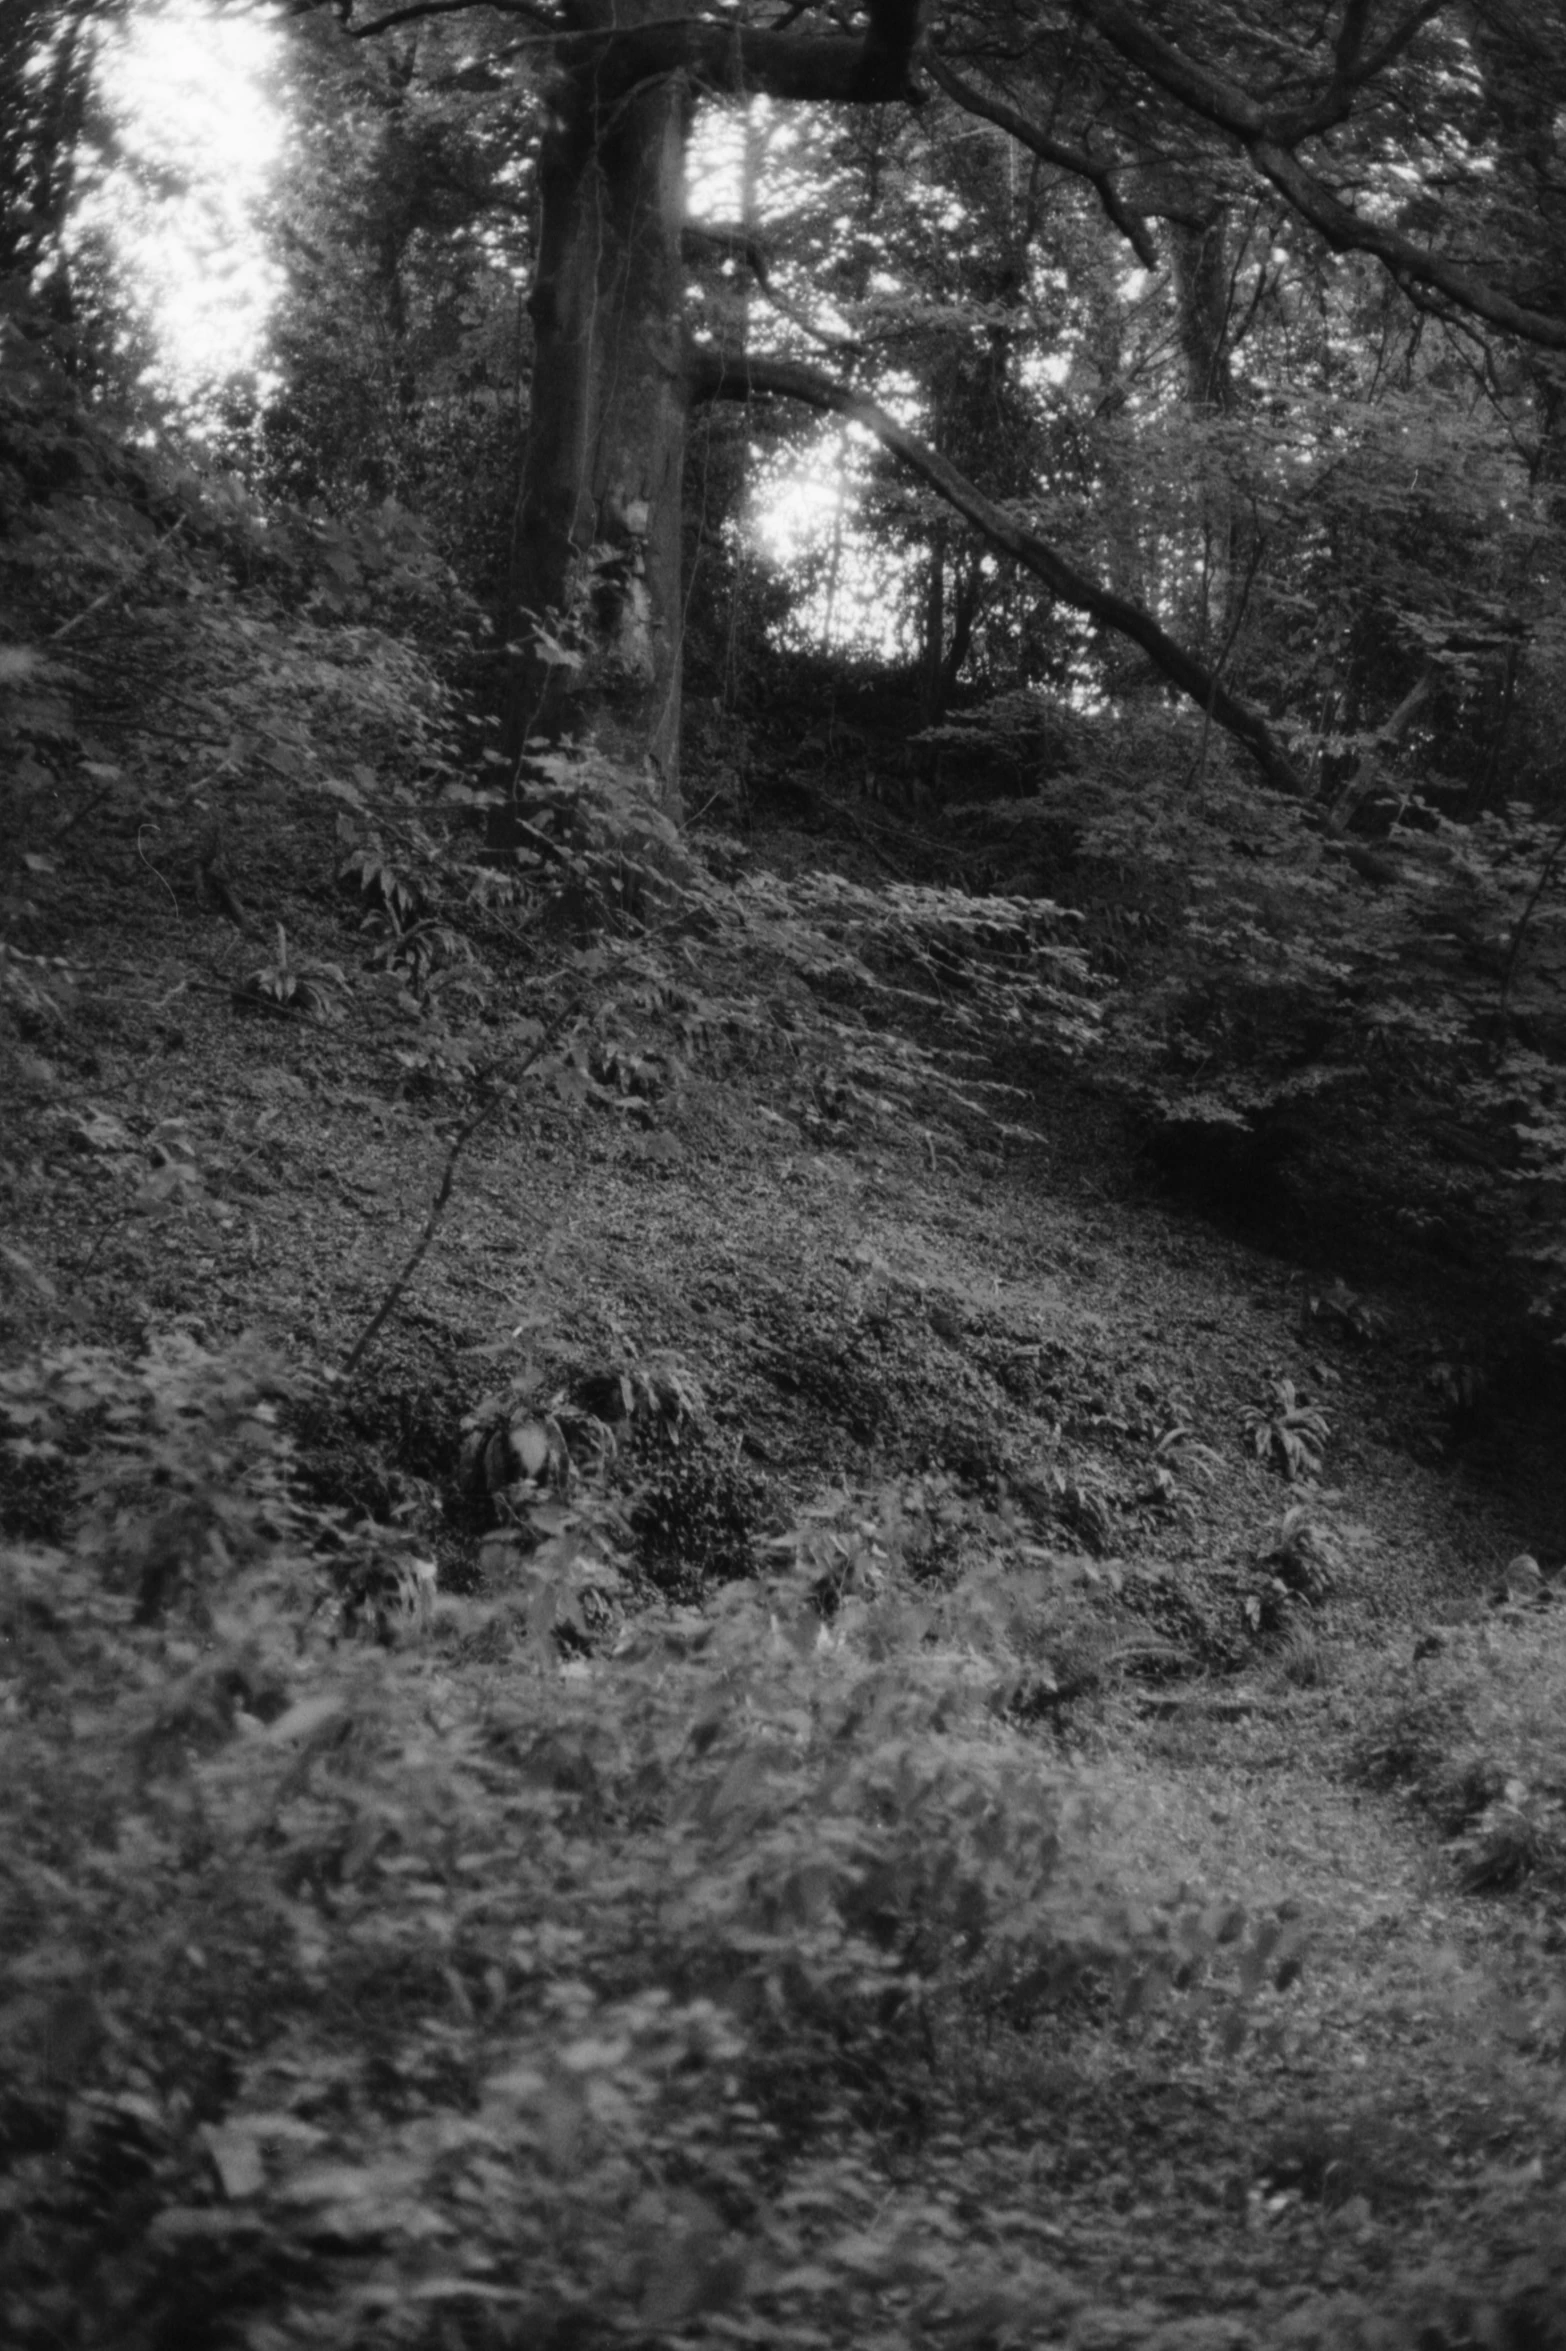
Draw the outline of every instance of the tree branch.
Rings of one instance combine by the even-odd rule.
[[[863,42],[841,36],[779,34],[705,20],[687,19],[657,22],[615,33],[607,44],[600,32],[564,34],[555,49],[563,66],[597,64],[596,84],[604,99],[614,101],[641,81],[684,72],[700,87],[716,95],[765,95],[779,99],[823,103],[878,103],[896,92],[862,85]]]
[[[1251,159],[1302,216],[1338,251],[1361,250],[1380,260],[1399,284],[1429,287],[1463,310],[1537,346],[1566,351],[1566,319],[1531,309],[1494,290],[1482,273],[1445,259],[1392,229],[1363,218],[1343,203],[1288,149],[1263,138],[1250,145]]]
[[[1563,828],[1552,845],[1526,901],[1509,943],[1503,974],[1499,1009],[1500,1031],[1497,1040],[1497,1059],[1504,1035],[1513,985],[1523,943],[1535,911],[1566,849],[1566,828]]]
[[[772,394],[796,399],[820,412],[840,414],[870,431],[892,455],[945,499],[991,542],[1031,571],[1063,602],[1139,645],[1162,675],[1213,718],[1252,754],[1271,784],[1301,798],[1307,789],[1261,711],[1231,692],[1220,679],[1166,633],[1147,611],[1106,589],[1076,567],[1054,547],[981,492],[951,464],[862,393],[796,362],[697,348],[689,358],[692,399],[747,399]]]
[[[342,30],[353,39],[369,39],[408,23],[446,15],[472,12],[475,0],[412,0],[366,22],[356,23],[351,20],[351,0],[347,10],[340,15]],[[534,0],[488,0],[498,13],[519,16],[551,33],[559,30],[559,20],[546,7],[534,4]],[[316,0],[303,0],[303,6],[293,13],[308,13]]]
[[[561,67],[591,71],[599,101],[613,105],[642,82],[684,72],[705,89],[720,95],[760,94],[805,102],[866,104],[920,98],[908,75],[918,29],[919,0],[875,0],[866,38],[792,34],[750,28],[695,14],[630,25],[572,26],[539,0],[484,0],[495,13],[536,24]],[[350,0],[339,18],[350,37],[365,40],[412,22],[470,11],[479,0],[410,0],[366,21],[352,22]],[[309,13],[319,0],[302,0],[296,13]]]
[[[1397,750],[1417,714],[1432,700],[1439,678],[1438,666],[1433,659],[1428,661],[1417,682],[1379,727],[1351,777],[1334,798],[1324,817],[1326,833],[1335,837],[1345,833],[1358,807],[1371,793],[1380,775],[1379,752]]]
[[[581,24],[585,11],[566,0],[556,9],[545,0],[483,0],[494,13],[538,25],[561,67],[591,71],[599,101],[613,105],[643,82],[682,72],[716,95],[755,95],[819,103],[879,104],[901,99],[917,106],[926,97],[910,76],[920,38],[923,0],[865,0],[871,22],[863,39],[842,34],[797,36],[777,29],[763,30],[694,13],[626,26]],[[336,13],[344,31],[354,39],[367,39],[413,22],[465,12],[478,6],[480,0],[408,0],[362,22],[353,21],[353,0],[337,0]],[[295,0],[293,13],[309,14],[324,0]]]
[[[741,225],[687,223],[681,230],[682,257],[689,261],[704,250],[739,260],[750,269],[769,304],[810,339],[828,349],[860,356],[866,346],[855,337],[818,328],[798,307],[779,293],[772,281],[767,254],[762,242]]]
[[[1256,167],[1336,251],[1362,250],[1381,261],[1400,285],[1413,283],[1434,289],[1460,308],[1538,346],[1566,350],[1566,319],[1533,309],[1494,289],[1482,273],[1450,260],[1385,225],[1354,212],[1293,152],[1293,142],[1337,118],[1336,111],[1269,116],[1245,90],[1218,70],[1193,59],[1148,26],[1124,0],[1076,0],[1081,14],[1116,51],[1168,94],[1242,143]],[[1377,53],[1374,65],[1386,62],[1435,11],[1440,0],[1426,0]],[[1362,64],[1354,78],[1362,84],[1372,67]]]
[[[1397,56],[1443,3],[1422,0],[1373,54],[1337,75],[1317,107],[1270,115],[1241,84],[1162,37],[1124,0],[1076,0],[1078,11],[1100,36],[1161,90],[1244,145],[1254,165],[1335,251],[1363,251],[1380,261],[1402,287],[1428,287],[1469,314],[1537,346],[1566,351],[1566,318],[1537,310],[1492,287],[1484,273],[1448,258],[1343,203],[1294,151],[1296,143],[1342,119],[1352,95]],[[864,104],[915,96],[908,74],[918,11],[905,0],[885,0],[878,12],[891,31],[878,33],[875,16],[867,40],[755,30],[693,16],[624,28],[606,27],[545,34],[562,66],[590,71],[600,103],[612,104],[645,81],[682,73],[713,94],[759,94],[802,102]],[[958,103],[1007,129],[1035,152],[1091,181],[1110,216],[1150,268],[1157,263],[1136,233],[1138,225],[1092,158],[1050,141],[1023,117],[963,83],[933,57],[928,70]],[[466,0],[408,0],[408,4],[350,30],[360,38],[421,17],[454,13]],[[537,0],[488,0],[497,11],[547,26],[553,20]],[[1345,53],[1352,55],[1358,39],[1351,10]]]
[[[967,82],[933,52],[923,59],[924,70],[963,110],[992,122],[1040,158],[1091,183],[1109,220],[1131,244],[1144,268],[1155,273],[1161,264],[1147,221],[1127,207],[1114,185],[1110,172],[1085,151],[1054,139],[1012,106]]]
[[[1439,13],[1447,0],[1423,0],[1367,58],[1362,55],[1373,0],[1348,0],[1334,51],[1334,74],[1325,95],[1313,106],[1299,110],[1291,118],[1290,139],[1318,134],[1348,117],[1356,91],[1377,78],[1403,51],[1421,29]]]
[[[1169,95],[1195,113],[1247,143],[1268,134],[1272,127],[1265,113],[1240,84],[1191,56],[1146,24],[1135,10],[1118,0],[1076,0],[1080,15],[1117,51]]]
[[[1335,81],[1345,85],[1350,81],[1358,66],[1371,10],[1371,0],[1347,0],[1335,48]]]

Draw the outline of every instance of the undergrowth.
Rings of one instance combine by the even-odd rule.
[[[1187,715],[1146,708],[1075,736],[1066,771],[1025,776],[1016,799],[951,808],[947,821],[961,844],[988,852],[992,872],[1025,875],[1080,916],[1078,937],[1102,992],[1102,1017],[1090,1061],[1095,1078],[1134,1109],[1193,1197],[1244,1226],[1276,1225],[1289,1202],[1307,1212],[1325,1182],[1355,1202],[1354,1223],[1387,1225],[1400,1246],[1458,1255],[1491,1247],[1510,1259],[1518,1295],[1550,1339],[1561,1331],[1563,1131],[1558,998],[1566,898],[1559,806],[1518,802],[1468,814],[1439,775],[1391,780],[1346,830],[1329,808],[1265,791]],[[970,748],[984,744],[992,721],[981,711],[954,730]],[[1004,697],[992,722],[1000,740],[1017,715]],[[1043,693],[1027,696],[1036,725],[1054,713]]]
[[[1233,2047],[1254,2004],[1299,1968],[1299,1926],[1118,1888],[1089,1773],[1030,1742],[1007,1716],[1016,1674],[989,1580],[911,1593],[898,1573],[899,1513],[845,1500],[779,1540],[774,1573],[723,1589],[703,1614],[652,1612],[625,1622],[612,1648],[561,1644],[559,1599],[603,1572],[598,1527],[565,1516],[514,1577],[469,1600],[425,1596],[388,1638],[355,1639],[347,1559],[409,1569],[392,1533],[343,1522],[298,1498],[277,1413],[299,1381],[249,1347],[216,1356],[180,1339],[131,1364],[75,1349],[6,1375],[11,1443],[70,1463],[76,1501],[68,1536],[3,1554],[4,1774],[14,1797],[0,1860],[6,2151],[4,2337],[20,2347],[141,2342],[444,2344],[458,2312],[464,2341],[663,2340],[722,2314],[728,2340],[932,2342],[1083,2298],[1039,2260],[1021,2214],[964,2249],[960,2153],[926,2146],[916,2189],[896,2185],[885,2154],[940,2106],[947,2067],[976,2015],[1038,2018],[1093,1982],[1129,2011],[1181,1991]]]
[[[1566,1613],[1557,1606],[1510,1607],[1484,1622],[1428,1636],[1413,1664],[1383,1671],[1365,1694],[1367,1716],[1357,1738],[1358,1769],[1373,1782],[1403,1787],[1450,1841],[1461,1882],[1474,1891],[1526,1888],[1559,1894],[1566,1886]]]
[[[1054,1735],[1075,1692],[1107,1686],[1127,1661],[1074,1589],[1085,1575],[941,1475],[819,1496],[769,1537],[756,1490],[699,1428],[699,1395],[677,1366],[624,1364],[595,1396],[520,1376],[471,1415],[468,1481],[484,1529],[471,1591],[442,1592],[412,1535],[311,1499],[285,1434],[325,1408],[298,1368],[169,1335],[140,1355],[61,1347],[4,1372],[14,1539],[0,1556],[0,1758],[10,1799],[0,1856],[0,2333],[22,2350],[518,2345],[568,2351],[703,2338],[772,2348],[1136,2341],[1140,2323],[1049,2259],[1033,2198],[994,2193],[974,2220],[974,2138],[946,2129],[982,2040],[992,2070],[1045,2035],[1063,2062],[1162,2011],[1234,2056],[1257,2020],[1275,2040],[1305,1944],[1300,1920],[1150,1886],[1121,1866],[1111,1784]],[[1437,1116],[1479,1147],[1501,1227],[1545,1319],[1557,1314],[1562,1136],[1548,1009],[1562,890],[1555,836],[1526,809],[1462,826],[1408,803],[1373,897],[1343,842],[1150,721],[1133,777],[1100,764],[986,820],[1007,853],[986,895],[948,881],[883,889],[704,865],[629,777],[590,755],[536,748],[519,780],[447,680],[484,634],[409,518],[390,506],[349,525],[277,511],[66,420],[57,387],[18,381],[0,407],[0,612],[10,937],[0,945],[0,1044],[29,1103],[90,976],[46,949],[66,861],[157,850],[160,886],[238,927],[233,1007],[341,1036],[448,1118],[449,1158],[421,1237],[350,1354],[356,1364],[419,1271],[471,1136],[536,1090],[668,1149],[667,1119],[697,1069],[741,1078],[787,1145],[1006,1138],[1068,1063],[1167,1124],[1244,1138],[1216,1163],[1253,1185],[1288,1147],[1285,1114],[1426,1138]],[[1530,1612],[1448,1644],[1375,1694],[1363,1768],[1409,1786],[1450,1833],[1470,1885],[1558,1887],[1563,1870],[1560,1613]],[[85,1258],[154,1224],[229,1229],[235,1168],[177,1118],[146,1132],[91,1106],[71,1120],[113,1206]],[[336,826],[319,888],[348,947],[256,928],[243,902],[244,849],[311,800]],[[1331,1589],[1330,1544],[1291,1511],[1247,1605],[1294,1634],[1279,1670],[1309,1688],[1323,1671],[1295,1612]],[[1333,1431],[1283,1379],[1245,1417],[1254,1456],[1303,1479]],[[1158,1438],[1146,1506],[1179,1510],[1203,1452],[1180,1426]],[[1107,1504],[1075,1479],[1044,1497],[1091,1549],[1108,1549]],[[5,1264],[41,1317],[55,1300],[45,1269],[7,1244]],[[1421,2343],[1504,2338],[1484,2308],[1465,2318]],[[639,1500],[617,1495],[605,1464],[641,1449]],[[1436,1213],[1431,1182],[1398,1201],[1412,1233]],[[1344,1332],[1376,1345],[1376,1311],[1346,1297]],[[1063,870],[1020,881],[1034,837]]]

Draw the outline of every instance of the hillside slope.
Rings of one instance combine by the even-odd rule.
[[[550,951],[576,974],[551,1082],[513,1095],[434,1068],[373,1016],[359,903],[334,887],[330,844],[297,828],[256,833],[226,908],[193,864],[152,862],[138,833],[17,880],[6,962],[4,1395],[23,1450],[5,1471],[8,1736],[6,2338],[19,2344],[825,2342],[1205,2346],[1566,2342],[1560,1889],[1566,1877],[1566,1607],[1507,1563],[1566,1554],[1566,1509],[1550,1401],[1464,1388],[1461,1318],[1436,1289],[1358,1289],[1211,1230],[1151,1186],[1116,1120],[1057,1069],[1026,1096],[878,1091],[847,1045],[838,1075],[813,1052],[843,974],[812,975],[753,923],[742,988],[729,935],[678,927],[678,982],[562,935]],[[537,992],[538,939],[487,950],[499,997]]]

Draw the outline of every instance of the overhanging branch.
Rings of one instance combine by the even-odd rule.
[[[922,60],[925,71],[964,111],[992,122],[1043,160],[1087,181],[1095,190],[1106,216],[1130,243],[1143,267],[1155,274],[1161,263],[1146,219],[1131,210],[1117,191],[1110,170],[1085,151],[1053,138],[1013,106],[961,78],[937,53],[929,52]]]
[[[1108,44],[1167,95],[1240,142],[1256,167],[1335,251],[1361,251],[1379,260],[1405,289],[1427,288],[1477,318],[1540,347],[1566,351],[1566,317],[1532,308],[1495,287],[1484,272],[1451,259],[1344,203],[1296,153],[1297,143],[1345,117],[1356,94],[1403,51],[1444,0],[1421,0],[1369,57],[1359,55],[1363,11],[1349,9],[1332,82],[1315,107],[1270,112],[1234,79],[1166,39],[1126,0],[1075,0],[1080,14]],[[560,66],[590,73],[599,103],[612,104],[645,81],[681,73],[712,94],[767,96],[804,102],[864,104],[919,96],[908,77],[919,25],[917,0],[878,0],[866,39],[758,30],[694,15],[632,25],[581,28],[566,5],[558,18],[538,0],[487,0],[496,12],[561,29],[545,38]],[[972,111],[985,114],[1061,167],[1082,171],[1147,266],[1155,266],[1109,181],[1085,154],[1075,158],[1001,103],[961,85],[938,58],[929,59],[931,76]],[[339,18],[359,38],[423,16],[454,14],[469,0],[408,0],[369,22],[354,24],[350,0]],[[299,0],[304,13],[318,0]]]
[[[1380,260],[1401,285],[1424,285],[1460,308],[1537,346],[1566,351],[1566,319],[1536,311],[1495,290],[1484,275],[1433,253],[1398,232],[1365,219],[1335,197],[1290,150],[1268,139],[1253,141],[1248,149],[1257,167],[1336,251],[1363,251]]]
[[[795,399],[819,412],[837,414],[859,424],[987,538],[1041,580],[1063,602],[1137,644],[1165,678],[1250,751],[1271,784],[1302,798],[1307,788],[1260,710],[1225,687],[1219,678],[1162,629],[1147,611],[1105,588],[979,490],[948,461],[863,394],[798,362],[697,348],[689,359],[692,398],[745,400],[770,394]]]
[[[1335,98],[1322,115],[1270,115],[1239,83],[1182,50],[1151,27],[1125,0],[1077,0],[1078,11],[1106,42],[1165,93],[1241,142],[1256,167],[1336,251],[1362,251],[1381,261],[1400,284],[1428,286],[1465,311],[1538,346],[1566,351],[1566,318],[1532,309],[1495,288],[1483,272],[1462,265],[1344,204],[1294,150],[1293,142],[1344,111]],[[1434,5],[1419,8],[1376,57],[1379,67],[1435,12]],[[1368,65],[1355,77],[1357,86],[1369,75]]]
[[[538,25],[558,66],[591,73],[599,101],[612,104],[642,82],[676,74],[686,74],[700,87],[716,95],[762,95],[803,102],[873,104],[904,98],[916,104],[922,95],[910,82],[909,69],[918,30],[918,0],[886,0],[871,12],[871,29],[862,39],[843,35],[801,35],[756,29],[695,13],[627,24],[585,24],[579,7],[541,5],[539,0],[484,0],[494,13]],[[404,0],[367,20],[354,22],[350,0],[338,18],[350,36],[364,40],[419,20],[476,11],[480,0]],[[311,13],[323,0],[298,0],[298,13]]]

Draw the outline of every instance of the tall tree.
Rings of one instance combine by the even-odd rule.
[[[975,0],[940,17],[921,66],[920,0],[876,0],[862,30],[824,34],[750,23],[743,4],[719,20],[683,13],[683,0],[493,0],[490,17],[517,17],[546,35],[550,118],[540,162],[533,410],[517,524],[516,617],[522,645],[508,741],[517,756],[533,736],[575,733],[639,772],[663,804],[677,808],[681,636],[680,491],[686,418],[695,399],[782,396],[852,419],[1065,603],[1136,642],[1157,673],[1245,743],[1274,782],[1298,790],[1304,782],[1279,729],[1158,611],[1113,588],[851,382],[789,356],[694,341],[685,325],[684,156],[697,93],[863,108],[919,100],[932,80],[947,102],[999,126],[1044,164],[1089,188],[1134,267],[1172,269],[1187,396],[1221,414],[1231,398],[1237,207],[1260,197],[1323,257],[1365,255],[1425,314],[1532,348],[1553,384],[1566,343],[1549,146],[1566,92],[1566,60],[1505,0],[1344,0],[1334,19],[1303,19],[1286,0],[1206,0],[1182,16],[1178,41],[1148,0]],[[1557,110],[1520,109],[1501,195],[1494,170],[1501,96],[1545,79]],[[337,0],[348,29],[365,37],[459,10],[456,0],[417,0],[370,18]],[[1476,24],[1491,50],[1474,100]]]

